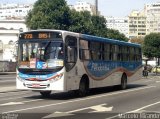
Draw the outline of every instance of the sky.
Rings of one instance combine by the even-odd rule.
[[[160,2],[160,0],[98,0],[98,10],[102,13],[100,14],[106,16],[123,17],[128,16],[131,12],[133,10],[143,10],[145,4],[151,3]],[[0,0],[0,3],[32,3],[36,1],[37,0]],[[70,4],[74,5],[76,1],[84,1],[94,4],[94,0],[67,0],[67,3]]]

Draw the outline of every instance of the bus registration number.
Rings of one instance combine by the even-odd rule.
[[[40,84],[32,84],[32,87],[40,87]]]

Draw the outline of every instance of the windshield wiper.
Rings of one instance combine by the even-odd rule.
[[[51,43],[51,41],[50,41],[46,44],[44,52],[45,50],[46,52],[46,50],[49,46]]]

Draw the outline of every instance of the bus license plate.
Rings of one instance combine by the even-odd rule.
[[[32,84],[32,87],[40,87],[40,84]]]

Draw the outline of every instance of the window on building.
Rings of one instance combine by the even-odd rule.
[[[13,45],[14,43],[11,39],[8,43],[9,45]]]

